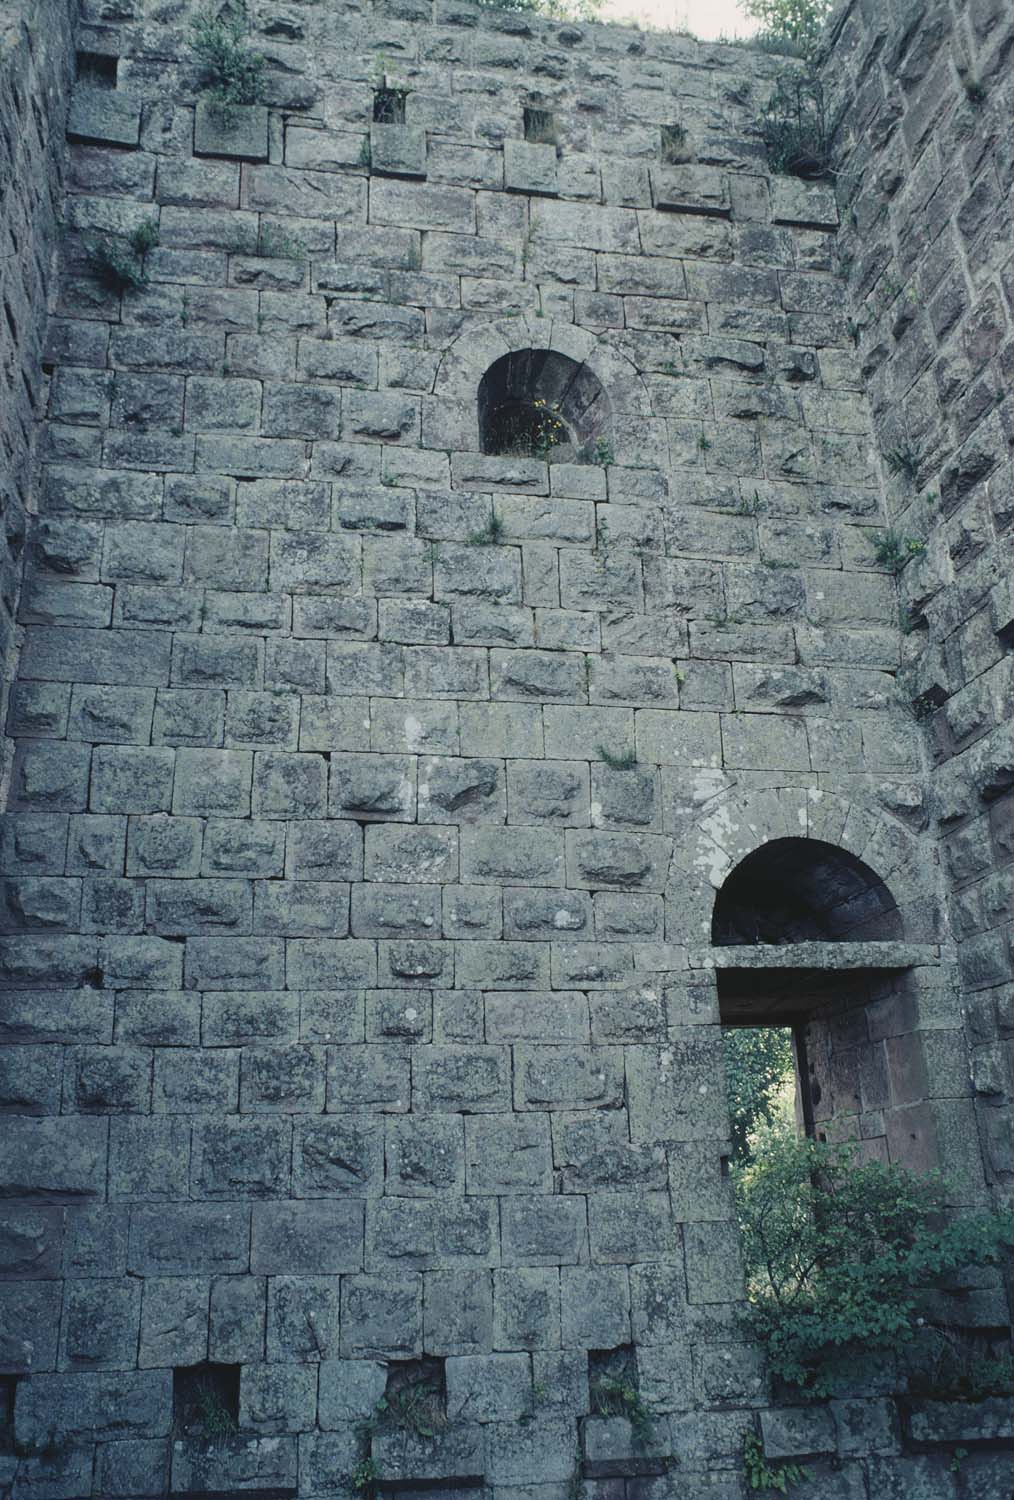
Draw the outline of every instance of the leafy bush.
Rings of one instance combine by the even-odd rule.
[[[250,50],[246,42],[247,25],[242,20],[226,21],[206,13],[195,17],[191,23],[192,46],[200,64],[202,85],[209,94],[214,112],[225,126],[234,124],[237,107],[259,103],[263,94],[264,57]]]
[[[833,0],[740,0],[741,10],[761,24],[760,36],[771,50],[783,50],[802,57],[811,57],[817,49],[828,17],[833,7]]]
[[[861,1161],[852,1145],[832,1145],[784,1137],[771,1139],[764,1154],[732,1170],[747,1270],[749,1307],[744,1319],[749,1333],[764,1346],[771,1371],[784,1381],[816,1395],[830,1394],[837,1379],[859,1373],[873,1352],[894,1352],[913,1343],[931,1322],[928,1294],[962,1267],[997,1264],[1004,1246],[1014,1245],[1014,1213],[943,1219],[941,1181],[878,1162]]]

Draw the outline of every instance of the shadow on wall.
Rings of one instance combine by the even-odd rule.
[[[717,946],[748,944],[789,944],[807,941],[891,941],[903,938],[902,916],[888,887],[877,874],[853,854],[823,841],[803,838],[782,838],[765,844],[743,859],[726,879],[716,899],[712,923],[712,943]]]

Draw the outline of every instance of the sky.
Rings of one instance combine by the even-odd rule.
[[[722,35],[748,35],[757,29],[756,23],[744,15],[735,0],[605,0],[601,18],[614,21],[636,19],[651,25],[663,27],[685,27],[701,39],[712,39]]]

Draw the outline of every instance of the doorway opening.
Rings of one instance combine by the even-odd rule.
[[[890,891],[879,875],[851,853],[819,840],[786,837],[761,846],[735,866],[717,895],[712,918],[712,946],[743,949],[741,962],[731,954],[718,970],[719,1015],[724,1029],[726,1070],[731,1109],[734,1156],[743,1159],[766,1131],[781,1130],[832,1141],[850,1137],[870,1141],[870,1150],[886,1152],[886,1132],[879,1114],[889,1104],[884,1040],[868,1032],[867,1005],[895,979],[877,967],[877,949],[864,947],[902,938],[902,918]],[[834,954],[829,945],[851,944],[848,967],[839,963],[846,950]]]

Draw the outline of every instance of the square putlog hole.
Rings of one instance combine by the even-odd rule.
[[[79,50],[76,54],[76,79],[86,86],[100,89],[115,90],[117,86],[118,60],[117,56]]]
[[[687,145],[687,136],[685,128],[679,123],[660,126],[660,156],[663,164],[672,165],[686,162],[690,156]]]
[[[524,124],[524,138],[527,142],[537,144],[556,144],[556,129],[553,113],[545,109],[534,107],[525,107],[523,112]]]
[[[196,1439],[212,1439],[230,1435],[237,1430],[239,1411],[240,1365],[203,1363],[198,1365],[175,1368],[173,1372],[173,1427],[175,1436]]]
[[[375,123],[402,124],[406,123],[406,110],[407,90],[387,87],[374,90],[372,119]]]
[[[9,1455],[14,1453],[14,1418],[15,1400],[18,1376],[4,1375],[0,1377],[0,1455]]]
[[[632,1345],[623,1345],[610,1349],[588,1351],[588,1364],[590,1409],[593,1416],[622,1416],[638,1424],[643,1412],[639,1396],[636,1354]]]
[[[444,1358],[429,1357],[414,1360],[390,1362],[388,1366],[384,1398],[377,1411],[382,1425],[396,1427],[412,1432],[421,1437],[430,1437],[447,1426],[447,1399]]]

